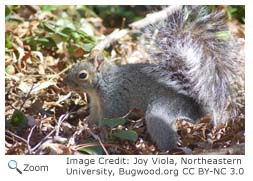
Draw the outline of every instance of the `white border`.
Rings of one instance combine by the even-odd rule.
[[[204,0],[179,0],[175,1],[153,0],[130,0],[126,1],[114,0],[107,1],[103,0],[88,0],[84,1],[78,0],[66,0],[56,1],[42,0],[38,1],[34,0],[25,0],[21,1],[13,0],[9,0],[5,2],[1,1],[0,4],[0,11],[1,15],[0,22],[3,28],[5,27],[4,12],[4,4],[34,4],[32,5],[40,4],[53,4],[57,5],[64,4],[68,5],[73,4],[82,4],[93,5],[97,4],[104,5],[130,5],[128,4],[137,5],[155,5],[162,4],[160,5],[173,4],[205,4],[212,5],[221,4],[228,5],[235,4],[239,5],[244,4],[246,5],[246,44],[245,48],[246,58],[246,94],[245,92],[246,100],[246,156],[232,156],[242,158],[245,162],[244,168],[245,168],[247,176],[253,176],[252,168],[253,164],[253,128],[253,113],[252,109],[253,95],[253,86],[252,79],[253,69],[252,64],[253,62],[251,53],[253,49],[253,16],[252,18],[253,7],[250,3],[250,0],[246,1],[238,0],[214,0],[210,1]],[[1,142],[0,157],[1,155],[0,167],[1,177],[5,180],[11,180],[24,178],[24,180],[41,180],[58,178],[62,181],[71,179],[71,177],[64,177],[59,170],[64,169],[64,161],[66,156],[9,156],[5,155],[5,149],[4,145],[5,141],[5,133],[4,122],[5,108],[4,101],[0,101],[0,112],[2,116],[0,128],[0,138]],[[54,171],[46,175],[40,174],[39,175],[33,174],[26,176],[25,177],[13,174],[12,170],[8,169],[6,164],[10,159],[16,159],[24,163],[25,161],[42,163],[46,162],[52,166]],[[4,73],[4,62],[5,58],[4,49],[5,30],[2,28],[0,29],[1,41],[0,65],[2,74]],[[191,179],[200,180],[218,180],[231,179],[232,177],[210,177],[207,176],[203,177],[191,177]],[[0,82],[1,88],[0,92],[3,100],[5,95],[4,76],[0,76]],[[89,177],[89,179],[104,180],[104,179],[93,177]],[[246,174],[245,177],[234,177],[237,180],[246,178]],[[204,156],[207,157],[214,158],[219,156]],[[110,178],[110,180],[117,180],[120,178]],[[78,179],[86,179],[84,177],[75,178]],[[181,180],[182,176],[178,178],[174,180]],[[121,180],[129,179],[129,177],[125,179],[120,177]],[[140,176],[135,179],[141,180]],[[188,157],[194,157],[193,155]],[[154,180],[154,177],[150,178]]]

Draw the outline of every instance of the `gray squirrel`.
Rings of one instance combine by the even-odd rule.
[[[135,64],[119,65],[112,64],[106,61],[100,62],[83,61],[73,66],[65,79],[68,86],[75,90],[88,93],[89,99],[90,114],[87,121],[97,123],[101,126],[103,118],[111,118],[120,117],[126,115],[131,109],[136,108],[144,111],[147,129],[152,139],[159,149],[164,151],[176,147],[177,143],[176,120],[185,120],[194,123],[205,115],[210,115],[215,125],[226,123],[236,116],[236,108],[234,98],[234,92],[232,84],[237,75],[237,52],[236,44],[230,35],[227,27],[224,21],[224,12],[215,11],[210,13],[204,6],[181,6],[168,15],[165,19],[147,26],[142,30],[144,35],[147,46],[147,51],[151,56],[152,62]]]

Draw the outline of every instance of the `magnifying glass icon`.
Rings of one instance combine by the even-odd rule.
[[[10,160],[8,163],[8,167],[11,169],[15,169],[16,170],[21,174],[22,174],[21,170],[17,168],[17,162],[14,160]]]

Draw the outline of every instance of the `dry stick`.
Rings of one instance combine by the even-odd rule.
[[[10,135],[5,134],[5,139],[7,140],[8,139],[14,141],[18,141]],[[7,143],[8,143],[8,142],[7,141]],[[5,144],[6,144],[6,143],[5,142]]]
[[[69,140],[67,145],[68,147],[74,144],[76,144],[75,141],[76,136],[81,134],[86,127],[82,126],[84,127],[82,127],[77,131],[75,131],[75,132]],[[73,110],[74,110],[74,106],[72,109],[69,113],[69,114],[76,113],[71,111]],[[84,120],[83,122],[85,122]]]
[[[75,132],[71,138],[69,140],[67,145],[68,147],[73,144],[71,143],[73,142],[74,144],[74,141],[71,140],[75,140],[76,135],[80,134],[84,129],[85,128],[81,128],[80,130]],[[69,115],[74,113],[76,113],[72,111],[75,109],[75,105],[67,114]]]
[[[73,137],[72,135],[72,140],[74,140],[76,135],[80,135],[78,134],[82,133],[82,131],[86,129],[89,133],[91,135],[92,135],[93,138],[99,141],[99,143],[103,149],[106,154],[106,155],[110,155],[109,154],[105,147],[104,146],[104,145],[99,137],[100,136],[98,136],[89,129],[91,128],[85,127],[81,128],[78,132],[74,133]],[[71,143],[68,144],[68,145],[69,146]],[[71,140],[70,138],[69,143]]]
[[[73,65],[70,65],[68,66],[60,72],[56,74],[46,76],[49,78],[50,78],[50,80],[57,77],[62,74],[69,70],[72,66]],[[51,72],[55,72],[50,68],[48,66],[48,70],[50,70]]]
[[[14,137],[18,139],[26,144],[28,144],[27,140],[26,140],[23,138],[8,130],[5,130],[6,133],[9,134]]]
[[[147,16],[143,19],[133,23],[129,25],[132,29],[140,29],[146,27],[147,25],[154,24],[157,22],[161,22],[163,20],[167,19],[168,16],[173,13],[181,7],[177,5],[174,6],[170,6],[162,10],[161,11],[146,15]]]
[[[134,112],[134,109],[130,109],[128,113],[121,117],[124,119],[126,119],[130,114]]]
[[[56,134],[54,135],[58,136],[59,134],[59,132],[60,124],[68,117],[69,113],[62,115],[59,119],[57,126],[45,137],[34,147],[29,151],[33,152],[37,152],[35,150],[44,143],[47,139],[48,138],[56,131]]]
[[[90,134],[97,140],[98,140],[100,145],[101,145],[103,149],[106,154],[106,155],[110,155],[109,154],[101,140],[99,136],[98,136],[89,129],[91,128],[89,128],[87,129]]]
[[[69,116],[69,113],[67,113],[62,115],[59,117],[59,118],[56,128],[56,134],[54,135],[59,136],[59,134],[60,126],[65,119]]]
[[[92,50],[91,55],[92,57],[96,57],[97,55],[101,54],[104,49],[108,47],[112,44],[119,39],[123,37],[127,34],[128,34],[128,30],[124,29],[123,30],[115,29],[112,33],[107,36],[95,46]]]
[[[31,92],[34,87],[34,85],[33,83],[28,93],[27,94],[26,98],[23,103],[20,107],[19,111],[20,109],[20,112],[23,107],[25,103],[28,99],[29,95],[30,97]]]
[[[31,75],[27,75],[26,78],[31,78],[29,77],[35,78],[33,77],[37,78],[35,77],[41,77],[50,79],[50,80],[64,73],[69,70],[72,66],[73,65],[70,65],[68,66],[60,72],[56,74],[50,75],[37,75],[39,74]],[[14,76],[8,75],[6,75],[6,78],[12,79],[16,80]],[[54,72],[51,68],[47,67],[49,68],[46,68],[52,72]]]
[[[38,125],[34,125],[31,130],[27,138],[28,150],[29,154],[32,154],[31,150],[30,141],[32,134],[34,130],[37,126]]]
[[[45,137],[35,146],[31,149],[31,152],[37,152],[35,151],[40,145],[41,147],[41,143],[42,144],[53,134],[56,130],[56,128],[55,128]]]
[[[70,138],[68,142],[67,147],[69,147],[74,144],[75,144],[75,139],[77,135],[80,135],[85,128],[84,127],[80,129],[81,130],[75,131],[75,132],[71,138]]]

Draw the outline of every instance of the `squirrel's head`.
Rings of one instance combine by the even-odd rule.
[[[76,63],[70,70],[66,77],[65,76],[64,83],[66,84],[72,89],[79,92],[86,92],[88,93],[95,90],[97,86],[98,80],[98,76],[99,72],[96,70],[96,66],[91,62],[87,61],[83,61],[83,62]]]

